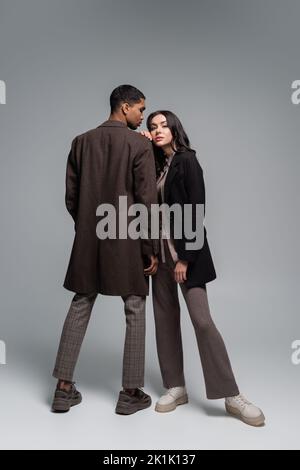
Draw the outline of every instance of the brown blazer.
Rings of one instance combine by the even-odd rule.
[[[149,278],[144,275],[143,254],[158,254],[158,241],[136,239],[110,239],[100,240],[96,233],[96,227],[101,217],[96,215],[96,208],[103,203],[109,203],[115,207],[118,221],[119,195],[127,196],[128,208],[131,203],[143,203],[149,208],[152,203],[157,203],[157,195],[154,157],[151,143],[138,133],[131,130],[121,121],[107,120],[98,127],[78,136],[73,140],[67,163],[66,176],[66,206],[75,223],[75,237],[64,285],[66,289],[79,293],[96,292],[107,295],[125,296],[130,294],[141,295],[149,295]],[[128,217],[129,223],[132,218]]]

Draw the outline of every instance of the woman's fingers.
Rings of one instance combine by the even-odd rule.
[[[182,281],[182,274],[180,270],[179,269],[175,269],[175,280],[177,283],[181,283]]]
[[[187,268],[187,264],[184,264],[180,262],[178,262],[174,270],[174,277],[176,282],[181,283],[182,283],[187,280],[187,274],[186,276]]]

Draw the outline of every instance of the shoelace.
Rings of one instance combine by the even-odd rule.
[[[176,399],[176,390],[178,389],[174,388],[173,389],[169,389],[167,393],[166,394],[166,395],[170,395],[172,398]],[[172,390],[173,391],[175,395],[172,394]]]
[[[234,400],[244,408],[247,405],[251,405],[252,403],[247,400],[242,394],[240,394],[235,397],[233,397]]]

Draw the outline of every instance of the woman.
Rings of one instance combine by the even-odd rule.
[[[159,413],[175,410],[177,405],[187,403],[188,399],[183,369],[183,355],[180,322],[180,308],[177,283],[179,284],[195,330],[205,381],[207,398],[212,399],[225,398],[225,407],[228,412],[237,416],[249,425],[261,426],[265,419],[262,411],[247,400],[240,393],[234,377],[224,342],[211,317],[205,284],[215,279],[216,275],[204,227],[204,243],[200,249],[186,250],[186,238],[179,239],[174,236],[174,216],[170,224],[171,233],[168,233],[167,224],[160,223],[160,243],[159,264],[157,272],[152,279],[152,290],[158,354],[163,383],[167,391],[158,401],[155,408]],[[192,204],[192,220],[195,221],[196,213],[196,204],[203,204],[205,213],[205,189],[202,169],[196,157],[195,151],[190,148],[189,140],[180,121],[175,114],[169,111],[157,111],[149,115],[147,122],[148,131],[141,132],[153,141],[157,172],[157,184],[159,203],[165,203],[169,206],[179,204],[183,210],[183,204]]]

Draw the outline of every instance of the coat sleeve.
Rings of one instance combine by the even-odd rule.
[[[185,186],[188,198],[188,203],[192,205],[192,225],[193,231],[195,231],[197,219],[196,214],[196,204],[204,204],[204,217],[205,215],[205,186],[204,182],[203,171],[194,152],[187,157],[184,160]],[[178,244],[178,255],[180,259],[190,262],[194,262],[195,261],[200,250],[186,250],[185,244],[195,241],[195,238],[191,240],[184,237],[184,231],[183,233],[183,237]],[[204,228],[204,237],[206,233],[205,226]]]
[[[148,238],[143,239],[141,240],[142,246],[142,255],[158,255],[158,239],[151,239],[151,204],[157,204],[158,202],[156,183],[155,161],[152,146],[152,144],[148,143],[134,159],[133,166],[134,192],[134,199],[136,203],[140,203],[146,206],[148,211],[148,222],[147,226],[148,230]]]
[[[65,204],[68,211],[72,217],[75,223],[77,214],[79,193],[79,171],[76,159],[76,145],[77,143],[75,138],[72,143],[70,152],[69,153],[67,161],[66,173],[66,177],[65,184],[66,182],[65,199]]]

